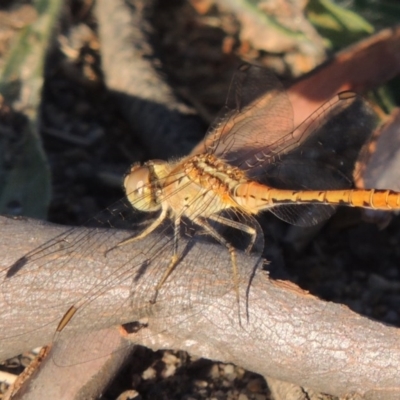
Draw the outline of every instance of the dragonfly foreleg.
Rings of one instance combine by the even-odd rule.
[[[166,219],[167,215],[168,208],[163,208],[159,216],[145,229],[138,235],[125,240],[117,244],[116,247],[119,247],[124,245],[144,238],[150,234],[152,232]]]

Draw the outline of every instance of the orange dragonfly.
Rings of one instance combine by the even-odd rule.
[[[94,281],[91,288],[82,299],[60,299],[60,305],[66,312],[57,327],[57,336],[62,336],[72,319],[85,318],[85,307],[124,281],[132,280],[132,298],[123,300],[131,303],[135,311],[135,277],[143,267],[142,257],[144,252],[148,261],[159,266],[159,274],[153,284],[154,292],[148,299],[152,304],[156,302],[165,282],[170,279],[182,256],[180,241],[183,221],[187,221],[227,248],[230,255],[237,301],[239,305],[236,250],[223,231],[227,226],[248,236],[247,250],[251,250],[262,235],[254,216],[266,209],[288,223],[304,226],[315,224],[329,217],[338,205],[386,210],[400,209],[400,194],[389,190],[364,190],[353,188],[353,176],[355,165],[364,145],[377,125],[377,117],[365,101],[353,92],[342,92],[323,105],[299,126],[293,127],[292,106],[281,84],[265,69],[245,64],[236,72],[224,109],[210,128],[205,139],[189,156],[177,161],[149,161],[143,165],[133,164],[124,181],[127,199],[105,211],[104,222],[111,224],[122,215],[121,208],[125,206],[129,216],[123,216],[129,222],[137,210],[144,212],[159,212],[159,216],[137,235],[127,233],[125,239],[115,244],[115,230],[80,233],[74,229],[31,253],[9,268],[6,279],[6,297],[9,302],[21,301],[15,289],[28,275],[33,282],[38,270],[50,264],[54,275],[68,264],[68,253],[80,251],[85,257],[112,242],[105,253],[109,258],[117,248],[123,248],[129,255],[129,261],[112,274],[106,282]],[[130,244],[151,235],[151,246],[146,250],[134,248]],[[113,320],[118,321],[118,310],[105,310],[108,327]],[[172,234],[166,242],[165,225],[172,224]],[[96,243],[93,239],[98,234],[102,244],[85,247],[85,243]],[[165,264],[165,254],[170,254],[170,260]],[[68,243],[60,251],[60,243]]]

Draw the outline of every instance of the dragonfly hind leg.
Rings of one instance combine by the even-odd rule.
[[[246,248],[246,252],[249,253],[252,249],[254,245],[257,238],[257,233],[256,229],[243,223],[226,218],[219,215],[212,215],[208,217],[208,218],[219,223],[247,233],[250,237],[250,242]]]
[[[238,307],[239,321],[241,325],[240,312],[240,307],[239,284],[239,278],[237,266],[237,262],[236,251],[233,245],[231,244],[201,217],[197,217],[193,222],[194,222],[198,225],[205,230],[205,232],[211,236],[221,244],[226,247],[230,254],[233,275],[235,291],[236,295],[236,299]],[[234,221],[226,220],[225,218],[217,216],[218,219],[207,217],[221,223],[223,223],[220,218],[225,221],[230,221],[226,225],[234,227]]]
[[[168,266],[157,285],[155,291],[153,298],[149,302],[153,304],[155,303],[160,289],[180,261],[180,257],[178,253],[181,220],[179,217],[175,217],[174,222],[174,233],[173,254],[171,258],[170,262]]]

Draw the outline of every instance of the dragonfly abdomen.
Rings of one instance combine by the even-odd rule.
[[[367,189],[350,189],[348,190],[334,190],[325,192],[325,197],[329,204],[335,204],[349,206],[384,210],[400,209],[400,194],[391,190]]]
[[[277,205],[292,204],[318,204],[339,205],[384,210],[400,209],[400,193],[390,190],[368,189],[319,190],[310,190],[306,191],[300,190],[284,190],[268,187],[255,182],[250,182],[238,185],[234,190],[235,198],[238,204],[244,208],[249,212],[254,214],[262,210],[270,208]]]

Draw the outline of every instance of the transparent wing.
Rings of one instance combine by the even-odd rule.
[[[323,190],[352,187],[354,167],[363,146],[378,124],[376,115],[362,97],[350,92],[340,93],[324,104],[294,130],[291,104],[282,86],[271,73],[260,67],[244,65],[237,72],[232,82],[226,105],[214,124],[210,128],[204,143],[206,150],[213,153],[232,164],[246,171],[248,177],[276,188],[305,190],[310,189]],[[334,207],[322,205],[309,205],[298,207],[291,207],[287,212],[284,205],[271,211],[280,218],[290,223],[303,226],[312,225],[329,217],[334,211]]]
[[[34,330],[52,324],[55,329],[63,316],[71,306],[77,311],[62,331],[56,334],[55,339],[61,349],[57,354],[56,364],[65,366],[64,359],[68,359],[68,364],[76,364],[109,355],[109,346],[104,345],[104,354],[96,345],[97,353],[89,348],[75,360],[65,356],[76,341],[83,325],[106,344],[111,340],[101,329],[117,324],[134,322],[157,312],[158,318],[170,318],[179,322],[183,313],[188,318],[195,318],[217,296],[222,296],[229,290],[235,291],[231,267],[227,272],[230,279],[224,281],[217,277],[214,268],[222,259],[230,263],[230,254],[218,245],[210,245],[205,252],[203,236],[189,237],[193,232],[191,224],[182,224],[179,252],[183,257],[161,288],[155,304],[151,303],[157,286],[169,265],[173,252],[174,243],[172,222],[168,220],[155,232],[140,241],[117,247],[119,243],[140,233],[146,225],[140,224],[140,217],[143,213],[135,212],[129,201],[121,200],[88,222],[89,226],[98,225],[102,228],[72,228],[18,260],[8,269],[3,286],[3,296],[9,305],[30,304],[33,310],[40,310]],[[253,220],[250,216],[247,220],[241,219],[246,225]],[[205,274],[203,266],[210,266]],[[238,307],[233,299],[232,307]],[[176,181],[182,177],[178,173]],[[48,301],[50,291],[52,300]]]
[[[195,149],[194,153],[209,152],[246,171],[249,177],[268,183],[265,177],[288,183],[281,188],[325,189],[342,187],[343,181],[352,182],[354,166],[362,146],[370,136],[377,124],[377,116],[363,98],[351,92],[344,92],[335,96],[320,107],[297,128],[293,127],[293,112],[291,103],[282,85],[273,74],[264,68],[246,64],[239,68],[232,81],[226,104],[218,117],[210,127],[202,144]],[[325,177],[318,181],[327,183],[322,187],[313,187],[312,183],[315,179],[315,174]],[[324,173],[336,170],[330,179],[326,180]],[[315,164],[314,172],[307,178],[310,173],[310,164]],[[296,175],[296,180],[291,179],[291,175]],[[286,162],[292,166],[283,166]],[[341,176],[338,182],[334,179]]]
[[[336,208],[332,206],[326,205],[304,204],[300,204],[298,205],[284,205],[276,206],[270,209],[270,212],[280,219],[290,224],[302,227],[306,227],[315,225],[319,223],[328,219],[334,213]]]
[[[61,344],[62,348],[57,354],[55,361],[57,365],[79,364],[89,360],[107,356],[110,352],[108,344],[112,336],[100,329],[105,327],[123,323],[132,323],[150,318],[152,322],[151,331],[155,333],[161,333],[167,328],[163,320],[168,319],[174,324],[189,323],[189,319],[196,318],[218,293],[223,296],[233,285],[233,280],[229,269],[230,280],[221,283],[212,269],[207,268],[207,274],[202,266],[215,265],[217,261],[215,252],[209,249],[205,252],[198,239],[192,242],[182,241],[185,257],[159,291],[157,301],[153,304],[151,300],[153,296],[156,283],[160,280],[168,265],[172,248],[170,239],[156,232],[152,234],[150,238],[144,239],[143,243],[129,244],[127,249],[117,249],[125,252],[132,253],[132,248],[140,247],[152,250],[152,255],[149,259],[147,255],[142,259],[137,258],[138,264],[129,255],[129,263],[125,267],[126,271],[116,274],[112,270],[109,278],[102,281],[103,289],[99,291],[99,286],[92,287],[75,305],[78,309],[74,316],[64,329],[55,335],[55,341]],[[93,342],[96,347],[96,353],[89,345],[83,354],[78,355],[75,360],[69,356],[70,348],[76,344],[83,325],[92,320],[95,314],[96,321],[86,328],[92,333]],[[110,299],[116,292],[119,297],[118,302]],[[225,260],[229,260],[229,255],[227,251]],[[104,343],[104,346],[99,346],[99,342]],[[198,259],[203,260],[200,266]],[[231,307],[236,307],[233,301]]]
[[[252,168],[247,169],[250,175],[275,188],[305,190],[329,190],[349,188],[353,186],[354,179],[353,174],[356,163],[364,145],[377,126],[377,118],[375,114],[362,97],[354,95],[349,98],[338,95],[319,109],[294,131],[293,138],[301,138],[298,142],[289,140],[283,141],[281,148],[277,148],[279,155],[263,153],[255,156],[260,161],[256,169]],[[334,211],[334,207],[326,205],[309,205],[296,206],[282,206],[274,208],[270,211],[283,220],[292,224],[303,226],[313,225],[327,219]]]
[[[196,148],[192,154],[210,152],[230,163],[235,164],[238,157],[243,158],[247,154],[270,146],[293,130],[293,110],[287,95],[282,85],[276,77],[268,69],[246,64],[240,67],[233,78],[225,105],[214,122],[210,127],[202,144]]]
[[[268,183],[268,179],[272,179],[277,188],[310,189],[332,189],[345,188],[352,185],[354,167],[363,146],[370,137],[377,125],[377,116],[363,98],[351,92],[345,92],[337,95],[318,109],[292,133],[286,136],[269,148],[262,149],[246,160],[242,166],[252,178],[261,177],[261,181]]]

